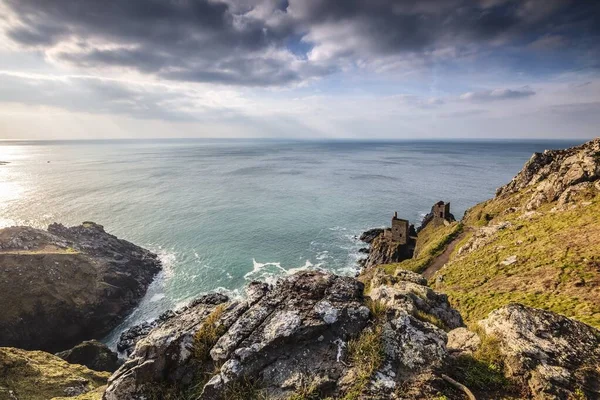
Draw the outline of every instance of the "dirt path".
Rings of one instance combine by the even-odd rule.
[[[467,231],[465,230],[452,241],[448,245],[442,254],[439,255],[425,270],[422,274],[426,279],[429,279],[440,269],[448,262],[449,258],[456,246],[466,235]]]

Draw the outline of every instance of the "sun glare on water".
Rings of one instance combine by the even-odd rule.
[[[13,164],[22,157],[22,149],[17,146],[7,146],[0,144],[0,228],[13,225],[13,221],[9,219],[5,218],[5,212],[11,202],[17,201],[21,198],[23,191],[23,187],[15,177],[16,166]]]

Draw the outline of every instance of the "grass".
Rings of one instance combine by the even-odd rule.
[[[355,400],[359,398],[374,374],[381,366],[384,360],[384,354],[382,334],[384,328],[380,323],[368,328],[367,328],[355,339],[351,340],[348,344],[348,361],[355,367],[357,372],[356,377],[352,386],[346,393],[342,400]]]
[[[75,254],[80,254],[80,252],[71,247],[63,248],[56,247],[52,246],[48,246],[48,247],[36,249],[26,250],[10,250],[0,251],[0,254],[15,255],[33,255],[52,254],[56,254],[60,255],[62,254],[66,255]]]
[[[204,362],[210,360],[210,350],[216,343],[223,334],[225,330],[224,326],[219,324],[219,320],[223,313],[224,305],[218,305],[213,311],[205,320],[199,330],[195,333],[193,343],[195,361]]]
[[[456,222],[447,226],[443,225],[430,224],[419,233],[414,256],[412,259],[406,260],[399,263],[385,264],[377,267],[389,274],[393,275],[398,268],[408,270],[419,273],[423,272],[445,249],[456,237],[462,233],[463,227],[461,223]]]
[[[430,323],[439,328],[445,331],[449,331],[450,330],[446,324],[440,319],[434,315],[425,312],[417,309],[413,314],[414,317],[422,321]]]
[[[6,347],[0,347],[0,387],[12,390],[18,399],[39,400],[46,400],[65,395],[64,390],[69,387],[84,385],[90,392],[105,385],[111,373],[93,371],[81,365],[70,364],[56,356],[42,351],[29,351]]]
[[[462,383],[470,389],[489,394],[498,392],[505,393],[514,391],[514,385],[504,374],[504,363],[502,354],[500,351],[500,342],[495,338],[484,333],[480,329],[476,329],[481,340],[480,348],[472,355],[462,355],[452,361],[450,374],[457,380]]]
[[[315,383],[309,379],[305,379],[300,387],[296,389],[294,393],[286,398],[286,400],[317,400],[321,399],[319,392],[318,394],[318,389]]]
[[[260,381],[243,379],[243,380],[230,383],[225,389],[223,394],[225,399],[230,400],[268,400],[267,396],[261,388]]]
[[[356,376],[352,385],[346,392],[342,400],[355,400],[360,399],[363,392],[374,374],[382,365],[385,357],[383,345],[383,325],[387,312],[387,307],[384,303],[367,299],[366,304],[370,311],[373,318],[373,324],[362,331],[358,337],[348,342],[348,346],[347,361],[355,368]]]
[[[537,210],[538,214],[530,220],[518,219],[522,212],[511,212],[499,211],[504,207],[518,206],[522,200],[518,194],[509,198],[483,203],[470,210],[465,217],[465,223],[475,227],[486,214],[495,216],[489,223],[495,224],[504,221],[511,222],[512,226],[495,234],[491,242],[480,248],[463,256],[454,253],[444,271],[443,282],[436,285],[436,290],[447,293],[452,303],[461,313],[467,322],[473,322],[486,317],[489,312],[512,302],[517,302],[534,307],[550,310],[579,320],[600,329],[600,196],[584,198],[592,204],[566,211],[554,212],[549,211],[556,204],[548,204]],[[501,265],[502,261],[513,255],[517,255],[517,262],[511,265]]]

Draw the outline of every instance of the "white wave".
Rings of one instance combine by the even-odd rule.
[[[17,224],[15,220],[9,219],[0,218],[0,229],[3,228],[14,226],[18,225]]]
[[[156,302],[161,300],[167,296],[163,293],[156,293],[158,294],[154,294],[150,299],[149,302]]]
[[[271,262],[263,263],[257,262],[253,257],[253,267],[252,271],[249,272],[244,275],[244,278],[247,279],[251,278],[254,275],[258,275],[266,273],[270,273],[267,271],[262,271],[265,269],[271,266],[272,266],[284,273],[288,272],[283,268],[279,262]]]
[[[158,256],[158,257],[162,264],[162,279],[169,279],[173,277],[175,272],[174,268],[176,263],[177,259],[176,253],[172,251],[164,249],[160,246],[155,252]]]
[[[294,274],[301,271],[310,270],[323,270],[321,267],[321,263],[313,264],[308,258],[305,262],[304,265],[287,269],[281,266],[281,262],[274,262],[260,263],[253,259],[253,269],[244,275],[245,280],[256,280],[275,285],[280,278]]]

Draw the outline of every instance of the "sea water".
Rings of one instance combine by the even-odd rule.
[[[528,141],[466,142],[462,141],[380,142],[337,141],[327,142],[243,140],[140,140],[136,141],[86,141],[0,142],[0,160],[9,164],[0,165],[0,226],[27,225],[43,228],[55,221],[71,226],[89,220],[101,224],[109,232],[158,253],[164,267],[138,308],[106,340],[113,345],[120,331],[131,325],[154,318],[165,310],[180,306],[203,293],[218,290],[233,296],[240,295],[244,284],[252,280],[272,280],[303,268],[321,268],[341,274],[355,274],[362,244],[355,238],[366,229],[388,225],[394,211],[416,225],[436,200],[449,201],[455,217],[460,218],[466,209],[493,196],[496,188],[510,181],[534,152],[577,144],[572,142]]]

